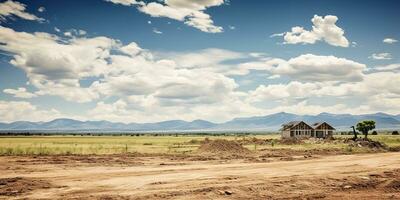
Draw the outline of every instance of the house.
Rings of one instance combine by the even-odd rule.
[[[315,123],[311,126],[306,123],[303,121],[293,121],[282,125],[281,132],[281,136],[284,138],[290,138],[294,137],[297,138],[308,137],[325,138],[331,136],[332,136],[334,130],[336,129],[332,127],[332,126],[325,122],[321,122]]]
[[[296,137],[296,138],[301,137],[311,137],[313,129],[313,128],[306,123],[302,121],[293,121],[282,125],[282,130],[281,128],[283,138]]]
[[[333,133],[334,129],[335,131],[336,129],[332,127],[332,126],[325,122],[317,122],[312,125],[314,134],[313,133],[312,137],[323,138],[331,137]]]

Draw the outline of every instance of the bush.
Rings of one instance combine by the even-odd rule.
[[[392,135],[399,135],[399,132],[398,131],[394,131],[393,130]]]
[[[374,130],[372,133],[372,135],[377,135],[377,131]]]

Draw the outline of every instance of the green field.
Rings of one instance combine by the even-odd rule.
[[[188,135],[166,136],[74,136],[2,136],[0,138],[0,155],[62,155],[103,154],[140,153],[157,153],[180,154],[189,154],[195,151],[203,140],[207,137],[210,139],[216,139],[241,140],[246,139],[250,142],[252,138],[265,139],[279,139],[280,135],[261,135],[239,136],[204,136]],[[274,142],[262,145],[253,144],[248,141],[245,146],[251,150],[287,148],[298,150],[323,149],[330,149],[332,148],[343,149],[347,148],[347,144],[339,143],[331,143],[315,144],[311,143],[292,145],[285,145]],[[400,136],[384,135],[371,135],[370,138],[384,143],[391,147],[400,147]],[[340,137],[351,137],[349,136],[337,136]]]

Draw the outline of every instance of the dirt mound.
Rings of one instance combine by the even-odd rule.
[[[198,151],[204,153],[220,153],[239,154],[250,153],[250,150],[249,150],[241,145],[235,141],[231,141],[222,139],[218,139],[216,140],[205,140],[205,142],[199,147]]]
[[[361,139],[359,138],[355,140],[349,139],[346,141],[344,142],[348,143],[350,147],[365,147],[373,149],[387,149],[387,148],[386,144],[378,142],[379,141],[374,141],[370,139]]]
[[[11,178],[4,178],[0,179],[0,196],[18,196],[24,193],[25,193],[38,189],[46,189],[51,187],[51,184],[45,181],[28,178],[18,177],[15,177]]]

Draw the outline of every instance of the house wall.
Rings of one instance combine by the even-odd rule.
[[[333,130],[335,130],[330,127],[330,126],[325,123],[321,125],[316,129],[314,130],[316,134],[316,137],[320,136],[316,133],[320,133],[323,135],[319,137],[325,138],[333,135]]]
[[[286,138],[290,138],[290,131],[286,130],[287,131],[282,131],[281,133],[281,137]]]

